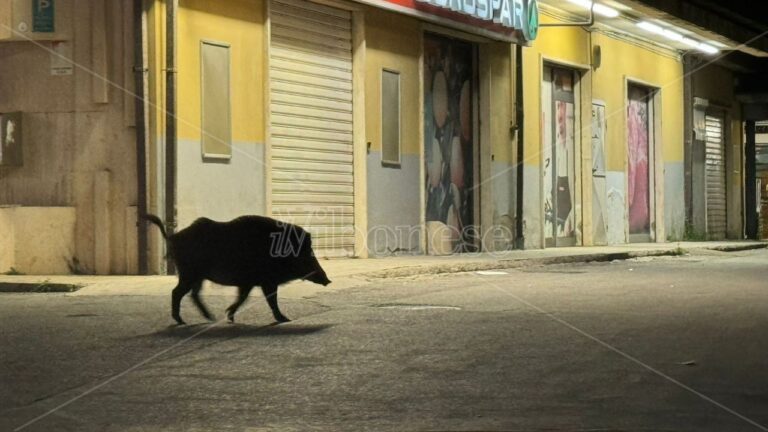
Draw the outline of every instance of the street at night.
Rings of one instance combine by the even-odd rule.
[[[368,281],[359,286],[305,296],[288,288],[281,295],[282,310],[294,321],[276,326],[262,297],[255,293],[238,316],[238,323],[206,323],[187,298],[181,309],[190,326],[175,326],[169,314],[169,293],[113,296],[89,292],[88,287],[71,294],[1,294],[0,430],[38,431],[170,431],[195,430],[302,431],[306,430],[589,431],[757,431],[768,427],[768,370],[764,367],[768,337],[768,249],[725,253],[703,250],[686,255],[599,263],[524,267],[519,269]],[[203,291],[203,299],[219,317],[235,295],[234,289],[208,286]]]

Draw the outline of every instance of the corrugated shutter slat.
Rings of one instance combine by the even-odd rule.
[[[725,239],[727,231],[727,217],[726,210],[727,206],[726,191],[725,148],[723,133],[724,118],[705,115],[706,138],[705,142],[706,148],[706,184],[707,232],[710,239]]]
[[[354,234],[352,68],[352,21],[350,12],[310,2],[281,0],[271,2],[270,83],[270,138],[272,158],[272,213],[274,217],[301,225],[312,234],[314,250],[318,256],[351,256],[354,252]]]

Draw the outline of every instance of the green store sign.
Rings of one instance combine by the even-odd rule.
[[[485,21],[489,21],[506,28],[517,30],[521,32],[525,40],[531,41],[536,38],[539,26],[539,13],[537,0],[415,0],[418,2],[445,9]],[[396,4],[402,1],[395,1]]]
[[[524,16],[526,20],[522,28],[522,31],[525,39],[529,41],[535,40],[537,36],[539,27],[539,13],[537,0],[528,0],[526,3]]]

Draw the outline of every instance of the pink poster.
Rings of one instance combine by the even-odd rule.
[[[642,234],[650,232],[649,178],[649,156],[648,111],[648,91],[640,88],[630,88],[628,106],[628,156],[629,160],[628,175],[629,230],[631,234]]]

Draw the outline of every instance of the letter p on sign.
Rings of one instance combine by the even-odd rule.
[[[32,0],[33,4],[33,32],[40,32],[51,33],[55,31],[54,24],[54,0]]]

